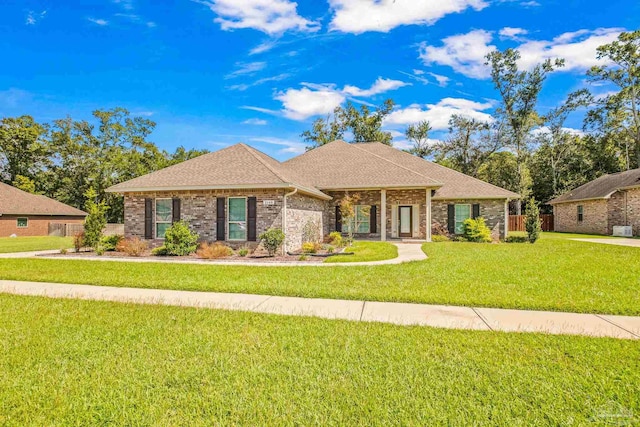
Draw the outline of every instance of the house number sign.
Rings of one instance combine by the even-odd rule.
[[[263,205],[266,206],[271,206],[275,205],[275,200],[263,200]]]

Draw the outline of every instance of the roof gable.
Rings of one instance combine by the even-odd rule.
[[[602,176],[581,186],[554,199],[548,203],[552,204],[585,200],[602,199],[607,199],[618,190],[627,188],[640,187],[640,168],[623,172],[612,174]]]
[[[26,192],[4,183],[0,183],[0,215],[36,215],[59,216],[86,216],[86,213],[78,209],[42,195],[37,195]]]

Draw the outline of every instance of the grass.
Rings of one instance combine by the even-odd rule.
[[[324,262],[329,263],[365,262],[392,259],[398,257],[398,251],[395,245],[385,242],[379,242],[359,241],[354,243],[351,247],[345,249],[345,252],[350,253],[354,253],[354,255],[344,256],[339,255],[327,258]]]
[[[448,330],[198,309],[0,295],[0,424],[10,426],[37,425],[397,425],[600,425],[620,419],[603,418],[607,412],[636,414],[629,424],[637,423],[640,412],[640,345],[633,341],[579,337]]]
[[[17,237],[13,238],[7,237],[0,238],[0,253],[25,252],[44,250],[62,249],[63,248],[68,249],[73,247],[72,238],[49,236],[38,236],[34,237]]]
[[[424,248],[430,259],[400,265],[356,266],[345,268],[311,267],[266,267],[218,266],[152,263],[134,263],[99,261],[31,259],[5,259],[0,264],[0,278],[5,279],[136,287],[263,294],[308,297],[410,302],[453,305],[632,315],[640,315],[640,249],[636,248],[571,241],[568,235],[546,233],[537,244],[481,244],[452,242],[424,244]]]

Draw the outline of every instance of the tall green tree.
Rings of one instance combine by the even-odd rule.
[[[431,155],[433,151],[433,147],[430,146],[429,139],[429,133],[432,129],[428,121],[425,120],[418,123],[409,125],[406,129],[405,134],[406,138],[413,146],[406,151],[414,155],[424,159]]]
[[[508,49],[504,51],[493,51],[486,56],[487,62],[491,69],[491,75],[494,85],[500,96],[501,104],[496,110],[496,116],[505,126],[506,139],[509,143],[516,156],[518,174],[520,175],[517,191],[523,198],[527,198],[530,192],[530,187],[526,184],[531,181],[526,177],[527,171],[526,163],[530,154],[530,132],[542,122],[537,111],[537,101],[544,82],[549,73],[564,65],[564,61],[560,59],[553,60],[548,59],[529,70],[520,70],[517,64],[521,56],[518,50]],[[517,213],[520,214],[521,204],[518,204]]]
[[[13,183],[20,176],[33,179],[41,169],[45,167],[50,155],[50,148],[47,142],[47,127],[36,122],[31,116],[25,115],[14,118],[9,117],[0,119],[0,179],[7,183]]]
[[[515,155],[508,151],[499,151],[489,156],[485,162],[480,167],[478,171],[478,178],[482,180],[514,192],[519,188],[520,182],[520,175],[517,168],[517,161]]]

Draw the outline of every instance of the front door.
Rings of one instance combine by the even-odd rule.
[[[412,237],[412,206],[399,206],[399,237]]]

